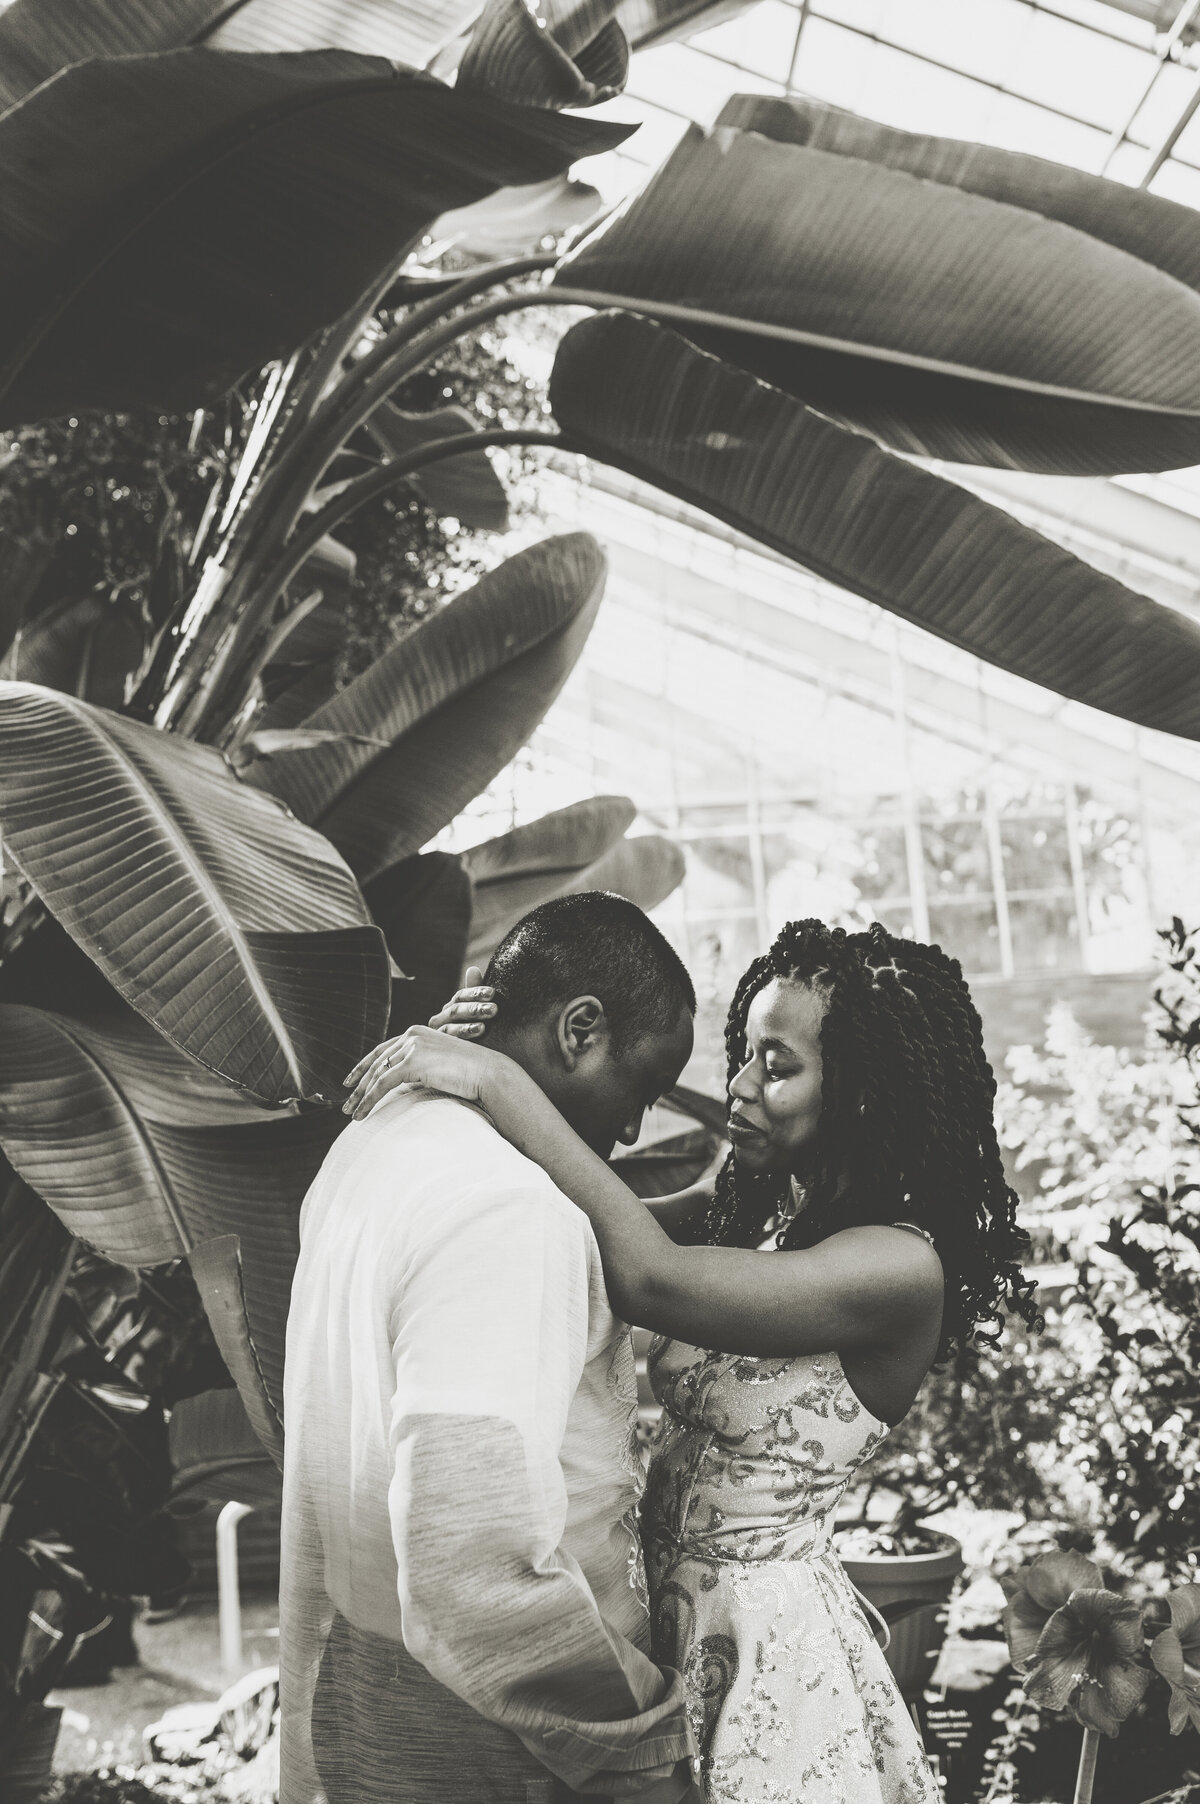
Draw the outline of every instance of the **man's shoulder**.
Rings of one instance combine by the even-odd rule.
[[[580,1232],[590,1232],[586,1218],[545,1172],[502,1135],[480,1107],[434,1092],[409,1092],[387,1099],[367,1120],[348,1131],[364,1128],[375,1132],[363,1138],[362,1152],[365,1159],[384,1157],[389,1174],[389,1187],[427,1193],[441,1213],[452,1207],[466,1216],[486,1210],[501,1193],[534,1209],[562,1212]]]

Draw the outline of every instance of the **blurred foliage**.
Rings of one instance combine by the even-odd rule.
[[[1042,1294],[1047,1328],[1037,1336],[1008,1327],[999,1346],[972,1349],[929,1377],[916,1404],[864,1472],[860,1505],[882,1492],[899,1501],[902,1520],[911,1520],[960,1503],[1017,1512],[1054,1530],[1057,1543],[1092,1551],[1140,1585],[1196,1577],[1200,1556],[1200,1209],[1200,936],[1176,921],[1162,935],[1165,957],[1144,1057],[1091,1042],[1064,1008],[1051,1011],[1044,1048],[1017,1048],[997,1108],[1003,1141],[1037,1177],[1038,1198],[1022,1215],[1036,1224],[1039,1253],[1077,1266],[1073,1282]]]
[[[150,629],[160,627],[196,578],[188,556],[213,492],[224,487],[244,448],[262,386],[259,378],[230,392],[217,408],[179,415],[157,413],[87,414],[23,426],[0,435],[0,575],[6,583],[5,611],[29,620],[60,603],[94,594]],[[345,605],[345,640],[338,671],[339,687],[360,672],[410,626],[491,565],[490,534],[467,531],[454,519],[441,518],[409,489],[369,503],[339,529],[339,537],[358,557],[354,580]],[[483,427],[540,425],[547,411],[539,381],[512,361],[513,329],[484,328],[448,348],[443,360],[396,391],[396,403],[412,412],[431,411],[453,401],[475,412]],[[514,522],[536,511],[536,458],[519,450],[501,454]],[[401,310],[380,317],[380,332],[403,320]],[[357,473],[350,453],[332,475]]]

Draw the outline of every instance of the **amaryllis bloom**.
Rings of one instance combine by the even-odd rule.
[[[1075,1591],[1049,1619],[1025,1668],[1024,1689],[1032,1700],[1056,1709],[1069,1709],[1081,1724],[1113,1737],[1144,1694],[1151,1676],[1145,1661],[1142,1613],[1137,1603],[1100,1587]]]
[[[1150,1643],[1150,1657],[1156,1669],[1166,1679],[1171,1691],[1168,1716],[1170,1729],[1173,1734],[1179,1734],[1189,1721],[1200,1731],[1200,1585],[1187,1584],[1171,1592],[1166,1600],[1172,1622]]]
[[[1003,1623],[1014,1665],[1021,1671],[1033,1655],[1048,1620],[1077,1590],[1104,1589],[1104,1579],[1098,1567],[1079,1553],[1072,1551],[1056,1551],[1042,1556],[1020,1571],[1003,1576],[1000,1582],[1009,1601],[1003,1616]]]

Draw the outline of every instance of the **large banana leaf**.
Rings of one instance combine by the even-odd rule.
[[[245,1292],[239,1236],[230,1234],[203,1243],[192,1251],[188,1262],[223,1361],[234,1378],[249,1421],[279,1470],[283,1467],[282,1400],[282,1365],[272,1370],[270,1391],[251,1332],[251,1320]],[[274,1341],[282,1347],[286,1332],[286,1321],[296,1249],[285,1232],[284,1246],[289,1265],[281,1261],[265,1280],[259,1269],[254,1318],[261,1338],[270,1338],[263,1330],[264,1311],[270,1306],[276,1327]],[[278,1323],[284,1324],[281,1338]]]
[[[548,108],[585,107],[617,95],[624,87],[628,72],[629,45],[614,17],[615,0],[540,0],[536,10],[525,0],[486,0],[459,67],[457,82],[459,89],[487,92],[517,103]]]
[[[177,48],[191,43],[228,9],[228,0],[124,0],[118,5],[97,5],[94,0],[15,0],[0,13],[0,110],[5,110],[65,67],[89,59],[142,54]]]
[[[279,1503],[281,1474],[275,1462],[264,1453],[264,1448],[238,1391],[225,1389],[205,1392],[182,1400],[173,1407],[168,1434],[173,1475],[172,1498],[199,1497],[221,1501],[236,1500],[250,1505]]]
[[[1162,270],[1192,288],[1200,288],[1200,214],[1189,206],[1047,159],[972,142],[907,132],[812,99],[748,94],[731,96],[716,124],[753,132],[781,143],[791,143],[904,171],[920,179],[1025,209],[1077,229]]]
[[[581,228],[598,215],[604,205],[600,193],[588,184],[563,175],[538,184],[500,190],[478,202],[440,217],[428,230],[432,245],[421,252],[422,261],[430,262],[452,248],[469,257],[485,260],[516,258],[533,252],[547,239],[557,240]],[[431,476],[446,466],[436,466],[427,473]]]
[[[65,68],[0,117],[0,347],[0,415],[7,420],[47,417],[73,408],[194,404],[270,358],[283,354],[350,307],[407,243],[437,216],[505,186],[548,179],[574,160],[623,140],[629,128],[512,107],[484,95],[459,95],[434,80],[382,61],[334,51],[267,57],[190,49],[90,62]]]
[[[386,1026],[389,982],[385,947],[350,873],[327,842],[238,781],[215,752],[31,684],[0,684],[0,819],[7,851],[57,918],[124,997],[185,1052],[268,1102],[339,1094],[342,1074]]]
[[[0,1139],[17,1173],[48,1203],[68,1230],[120,1264],[157,1265],[231,1233],[239,1237],[249,1335],[270,1397],[280,1396],[287,1299],[298,1246],[298,1214],[304,1193],[345,1120],[332,1109],[276,1118],[261,1111],[242,1125],[228,1117],[204,1126],[202,1107],[176,1090],[174,1061],[181,1057],[165,1047],[158,1095],[110,1027],[18,1005],[0,1006]]]
[[[142,636],[129,613],[93,593],[45,610],[20,630],[0,663],[0,680],[19,680],[59,689],[104,707],[117,709],[124,701],[126,676],[137,666],[143,649]]]
[[[384,932],[391,955],[406,976],[395,982],[389,1032],[395,1034],[414,1023],[425,1023],[458,988],[465,959],[467,934],[471,919],[471,883],[458,858],[442,852],[411,855],[382,872],[363,888],[374,918]]]
[[[758,4],[760,0],[620,0],[616,10],[616,17],[634,50],[644,49],[694,35],[729,21]]]
[[[641,195],[561,263],[554,280],[589,294],[670,318],[694,341],[843,421],[864,426],[896,449],[952,460],[1082,475],[1173,468],[1200,460],[1200,295],[1149,263],[1056,219],[874,162],[726,126],[707,133],[693,126]]]
[[[790,397],[699,351],[671,331],[628,314],[583,320],[560,343],[551,383],[552,409],[563,426],[594,455],[691,502],[811,570],[984,659],[1073,699],[1158,729],[1200,739],[1200,624],[1123,586],[974,495],[829,422]]]
[[[621,838],[636,816],[636,806],[629,798],[604,795],[572,804],[471,848],[460,856],[471,883],[472,908],[467,962],[478,963],[528,910],[559,892],[564,884],[589,867]]]
[[[120,5],[97,5],[95,0],[17,0],[0,15],[0,109],[10,105],[65,66],[91,58],[142,54],[200,44],[224,51],[267,53],[336,48],[420,68],[472,23],[479,11],[478,0],[267,0],[147,0],[123,0]]]
[[[437,514],[455,518],[472,530],[504,531],[508,524],[508,500],[506,491],[485,452],[479,451],[433,464],[413,477],[412,485]],[[386,402],[372,414],[367,430],[390,458],[399,458],[434,440],[479,430],[478,423],[463,407],[447,407],[428,414],[412,414]]]
[[[575,533],[553,538],[517,554],[427,619],[305,723],[306,727],[360,737],[266,760],[252,768],[247,779],[281,797],[298,817],[316,826],[342,851],[364,882],[425,844],[506,764],[534,730],[573,667],[599,607],[607,568],[602,551],[590,535]],[[386,752],[361,742],[367,737],[391,742]]]
[[[673,842],[660,836],[648,835],[618,840],[589,863],[572,871],[532,873],[484,889],[484,906],[480,908],[478,890],[466,962],[485,966],[497,944],[530,909],[554,896],[600,890],[622,895],[647,912],[658,906],[681,883],[684,873],[683,855]]]

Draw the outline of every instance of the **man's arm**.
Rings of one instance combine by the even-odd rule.
[[[482,1715],[511,1729],[549,1770],[578,1792],[634,1796],[665,1780],[664,1800],[681,1791],[682,1762],[694,1752],[679,1678],[669,1678],[603,1620],[583,1572],[561,1547],[568,1497],[559,1456],[569,1408],[586,1358],[588,1291],[587,1247],[582,1221],[558,1199],[532,1190],[506,1192],[435,1234],[411,1259],[391,1327],[396,1386],[390,1427],[394,1472],[389,1494],[405,1644],[430,1673]]]

